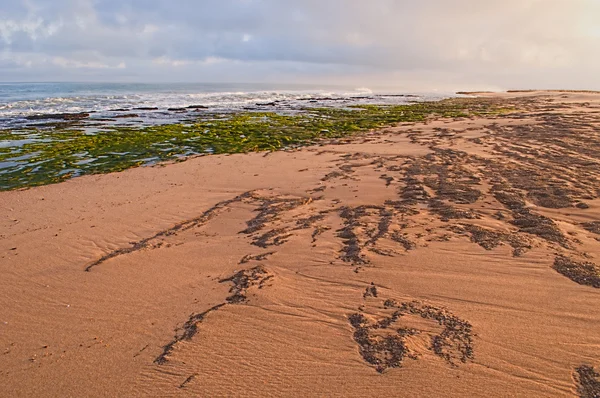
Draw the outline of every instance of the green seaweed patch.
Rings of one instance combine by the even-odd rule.
[[[189,123],[182,123],[141,127],[105,127],[91,133],[81,128],[31,128],[16,130],[0,130],[0,190],[8,190],[57,183],[76,176],[120,171],[130,168],[162,161],[182,159],[190,155],[272,151],[312,144],[323,140],[339,138],[404,122],[418,122],[437,117],[449,118],[468,117],[493,112],[494,104],[467,100],[452,99],[436,102],[427,102],[394,106],[364,105],[348,108],[311,108],[294,115],[284,115],[273,112],[248,112],[225,115],[215,115]]]

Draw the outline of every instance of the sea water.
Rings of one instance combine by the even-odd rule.
[[[404,104],[412,101],[435,100],[453,95],[449,93],[429,94],[373,91],[367,88],[358,88],[331,86],[290,85],[197,83],[189,84],[161,84],[83,83],[0,83],[0,128],[13,127],[24,124],[28,116],[50,114],[73,113],[84,112],[93,113],[95,117],[112,117],[115,110],[136,112],[142,116],[146,113],[164,113],[171,109],[199,105],[208,107],[213,112],[230,112],[249,110],[268,106],[273,111],[311,107],[333,106],[337,107],[366,104]],[[158,108],[150,111],[138,108]]]

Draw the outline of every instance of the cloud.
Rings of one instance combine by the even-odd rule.
[[[596,0],[507,0],[500,2],[468,0],[379,0],[371,2],[359,0],[180,0],[176,2],[163,0],[11,0],[0,11],[0,52],[3,56],[0,71],[3,80],[34,79],[110,80],[251,81],[322,82],[363,85],[376,84],[428,89],[435,87],[533,87],[600,88],[595,76],[600,64],[600,27],[600,3]],[[21,71],[17,65],[28,65]]]
[[[163,56],[154,59],[153,64],[171,67],[178,67],[194,65],[198,66],[207,65],[219,64],[220,63],[227,62],[227,60],[221,58],[215,57],[207,57],[201,60],[175,59]]]
[[[115,65],[112,65],[96,61],[83,61],[75,59],[71,59],[65,58],[61,56],[57,56],[50,60],[51,64],[62,68],[77,69],[83,69],[81,68],[90,69],[122,69],[126,68],[126,64],[123,61]]]

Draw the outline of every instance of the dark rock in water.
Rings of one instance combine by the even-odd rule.
[[[115,118],[136,118],[141,117],[137,114],[131,113],[133,114],[129,114],[117,115],[113,117]]]
[[[378,96],[383,97],[408,97],[406,98],[414,97],[418,97],[418,95],[408,94],[381,94]],[[458,93],[456,94],[461,94],[459,93]]]
[[[129,112],[130,110],[131,109],[123,108],[119,108],[117,109],[111,110],[111,112]]]
[[[37,123],[31,123],[25,125],[28,127],[33,127],[37,129],[60,129],[71,128],[79,125],[79,120],[64,120],[60,121],[52,121]]]
[[[273,101],[275,102],[261,103],[256,103],[257,106],[276,106],[277,102],[278,101]]]
[[[91,115],[88,113],[82,112],[80,113],[67,113],[53,114],[33,115],[25,117],[28,120],[79,120],[84,119],[89,117]]]
[[[188,110],[185,108],[168,108],[168,111],[175,112],[185,112]]]
[[[133,108],[133,110],[148,111],[158,110],[160,108],[154,107],[136,107],[138,108]]]
[[[310,97],[312,98],[301,99],[299,100],[304,101],[314,102],[319,101],[345,101],[349,99],[347,98],[343,98],[323,97]]]
[[[188,109],[206,109],[210,108],[208,106],[200,105],[191,105],[186,108]]]

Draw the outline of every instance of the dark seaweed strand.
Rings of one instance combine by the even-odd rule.
[[[182,232],[189,229],[203,224],[215,216],[217,211],[241,200],[251,197],[252,192],[246,192],[232,199],[221,201],[206,211],[198,217],[179,223],[168,229],[161,231],[150,237],[146,238],[134,243],[131,247],[118,249],[104,256],[90,264],[85,268],[85,272],[89,272],[95,267],[110,259],[123,255],[138,251],[147,248],[152,240],[172,235],[178,232]]]

